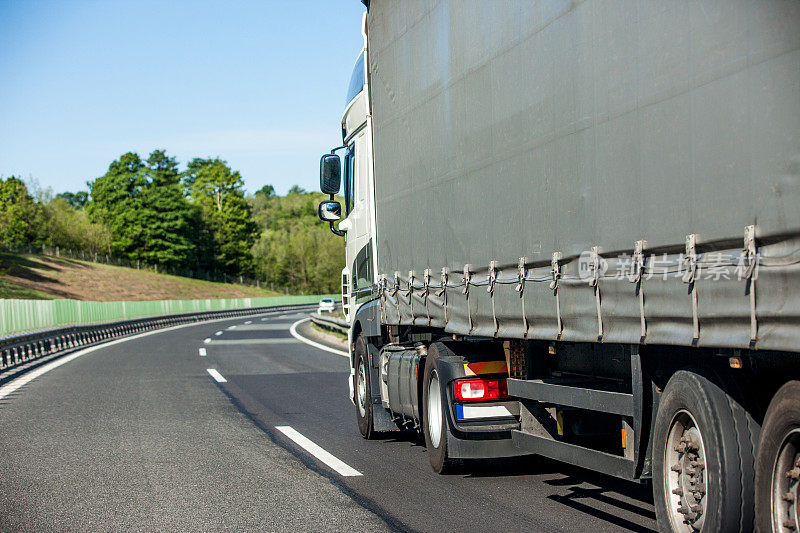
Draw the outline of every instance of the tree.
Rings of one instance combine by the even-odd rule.
[[[85,209],[76,209],[69,205],[63,197],[59,195],[43,206],[44,218],[44,244],[64,250],[80,250],[92,254],[109,254],[112,238],[110,230],[107,226],[90,222]]]
[[[136,153],[128,152],[110,164],[105,175],[89,183],[91,199],[86,208],[91,221],[108,226],[112,234],[111,246],[112,254],[130,257],[144,246],[138,214],[141,191],[146,182],[143,172],[144,164]]]
[[[84,191],[80,191],[76,193],[66,192],[57,194],[56,197],[62,199],[66,204],[75,209],[80,209],[84,208],[87,204],[89,200],[89,196],[88,192]]]
[[[35,222],[40,216],[40,207],[30,195],[24,182],[15,176],[11,176],[4,180],[0,177],[0,246],[7,248],[28,244],[35,239],[37,228]]]
[[[150,155],[145,166],[141,171],[145,179],[145,184],[141,189],[137,217],[140,222],[141,234],[144,241],[144,247],[132,254],[131,258],[143,260],[147,263],[173,267],[190,265],[194,249],[190,235],[192,214],[191,209],[183,193],[178,165],[174,157],[168,157],[164,150],[155,150]]]
[[[91,200],[87,208],[90,218],[94,222],[108,225],[112,235],[111,249],[114,253],[135,260],[172,267],[190,264],[193,251],[193,245],[189,236],[192,216],[191,209],[184,196],[175,159],[167,156],[163,150],[155,150],[144,163],[136,153],[126,153],[110,165],[107,174],[91,183]]]
[[[199,245],[213,260],[212,266],[230,274],[250,274],[252,265],[250,250],[256,238],[257,228],[251,217],[251,209],[244,196],[243,181],[238,171],[232,171],[226,162],[218,158],[210,159],[196,158],[189,162],[187,170],[184,174],[184,183],[189,191],[190,199],[199,211],[200,217],[207,228],[207,233],[199,235],[200,241]]]
[[[316,205],[329,197],[318,193],[295,193],[282,197],[266,197],[258,193],[250,198],[254,219],[264,230],[253,248],[256,275],[271,284],[282,287],[289,292],[312,293],[322,293],[337,292],[339,288],[339,278],[344,259],[344,240],[332,234],[326,225],[320,223],[316,214]]]
[[[270,198],[275,196],[275,188],[271,185],[264,185],[262,188],[256,191],[255,196],[260,196],[266,198]]]

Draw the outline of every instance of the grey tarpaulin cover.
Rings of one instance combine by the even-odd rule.
[[[482,1],[473,0],[396,2],[373,0],[368,15],[368,63],[372,104],[378,257],[383,318],[387,323],[432,324],[456,333],[506,337],[799,350],[800,346],[800,2]],[[643,241],[641,255],[634,254],[637,241]],[[752,225],[756,240],[745,238]]]

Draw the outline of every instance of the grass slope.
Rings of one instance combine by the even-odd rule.
[[[148,300],[263,297],[279,295],[272,291],[234,284],[216,283],[128,268],[48,256],[0,253],[0,298],[37,299],[49,299],[64,298],[97,301],[144,301]]]

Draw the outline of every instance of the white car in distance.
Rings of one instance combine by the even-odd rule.
[[[318,313],[329,312],[333,312],[335,309],[335,303],[333,298],[324,298],[319,301],[318,308]]]

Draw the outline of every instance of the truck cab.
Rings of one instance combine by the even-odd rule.
[[[359,305],[374,299],[376,294],[375,277],[377,266],[375,250],[375,211],[371,132],[366,63],[366,36],[364,35],[365,46],[360,52],[355,62],[349,84],[341,123],[342,135],[342,145],[322,157],[321,168],[321,183],[323,191],[333,195],[343,186],[344,205],[338,208],[342,218],[334,232],[344,237],[346,244],[346,264],[341,273],[343,314],[349,323]],[[334,179],[325,180],[326,168],[330,178],[339,173],[339,183]],[[324,183],[336,185],[326,189]],[[328,219],[333,230],[333,220]],[[323,211],[321,206],[320,215],[322,219]]]

